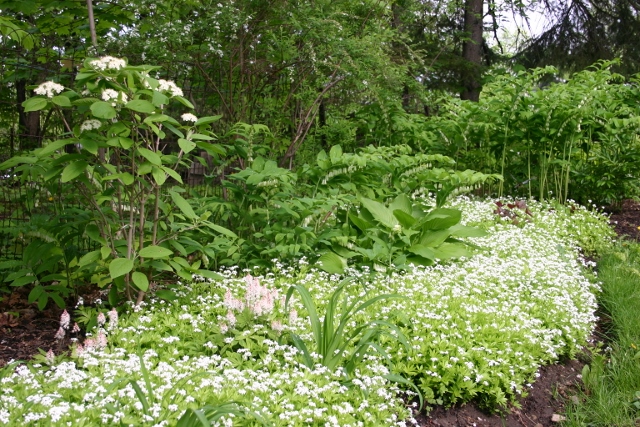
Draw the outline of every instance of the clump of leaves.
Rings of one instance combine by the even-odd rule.
[[[495,203],[496,207],[493,213],[505,219],[511,220],[512,225],[519,225],[530,221],[530,217],[532,217],[532,213],[529,209],[525,200],[518,200],[513,203],[509,203],[505,204],[500,201]]]

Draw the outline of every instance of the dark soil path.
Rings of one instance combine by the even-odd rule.
[[[521,408],[512,408],[505,414],[490,415],[482,412],[472,403],[459,407],[447,408],[435,407],[428,415],[422,414],[418,415],[419,426],[458,427],[545,427],[557,425],[557,419],[564,411],[564,403],[570,399],[574,399],[580,384],[579,376],[585,361],[573,360],[541,368],[540,376],[534,384],[527,397],[520,402]],[[0,368],[12,360],[27,360],[39,353],[39,349],[46,351],[50,349],[57,353],[64,351],[70,342],[59,342],[54,338],[59,326],[61,310],[54,306],[41,312],[32,304],[28,304],[26,292],[17,291],[0,301]],[[640,240],[640,204],[632,201],[625,201],[620,211],[611,215],[611,221],[619,235],[625,235],[634,240]],[[596,335],[593,339],[601,339],[604,337]]]

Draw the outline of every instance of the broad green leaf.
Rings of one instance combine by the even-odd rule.
[[[143,248],[139,252],[139,256],[145,258],[157,259],[160,258],[165,258],[173,254],[173,251],[167,248],[155,245],[151,245]]]
[[[457,243],[444,243],[434,250],[436,259],[445,260],[452,258],[457,258],[465,256],[469,256],[469,252],[466,247],[461,244]]]
[[[166,177],[167,177],[164,171],[160,168],[156,166],[152,166],[152,175],[154,179],[158,186],[162,186],[166,181]]]
[[[340,145],[335,145],[330,149],[329,156],[332,163],[332,164],[336,164],[337,163],[341,160],[343,153]]]
[[[419,244],[428,247],[435,248],[441,245],[451,235],[450,230],[446,229],[448,230],[425,231],[420,239]]]
[[[190,219],[197,219],[197,216],[188,202],[181,196],[177,193],[171,190],[170,195],[172,199],[176,205],[185,216]]]
[[[48,103],[46,99],[41,97],[33,97],[23,102],[22,104],[25,113],[27,112],[38,111],[44,109]]]
[[[167,174],[175,180],[180,183],[183,183],[182,177],[175,171],[172,169],[165,166],[161,166],[161,169]]]
[[[326,272],[332,274],[343,274],[347,266],[346,262],[343,258],[332,252],[326,252],[318,259],[318,263],[321,269]]]
[[[399,222],[404,228],[410,228],[415,224],[417,220],[410,214],[409,214],[402,210],[398,209],[397,209],[393,211],[393,214]]]
[[[93,103],[90,108],[93,115],[98,118],[107,119],[111,119],[116,117],[117,113],[115,109],[113,108],[111,104],[103,101],[99,101]]]
[[[167,105],[169,101],[169,99],[167,96],[156,90],[154,90],[153,93],[152,98],[152,102],[154,106],[159,107],[162,105]]]
[[[199,118],[196,122],[195,125],[201,125],[210,123],[218,121],[222,116],[221,115],[218,115],[214,116],[208,116]]]
[[[155,112],[156,107],[150,102],[145,100],[140,99],[136,99],[130,101],[125,104],[125,108],[127,108],[133,111],[150,114]]]
[[[402,193],[402,194],[398,195],[389,206],[389,209],[392,211],[399,210],[409,215],[412,215],[413,207],[410,199],[406,194]]]
[[[0,170],[4,170],[15,167],[20,164],[33,164],[39,161],[38,157],[15,156],[0,164]]]
[[[155,152],[143,147],[141,147],[136,150],[140,155],[146,159],[151,163],[154,165],[159,166],[161,165],[161,157]]]
[[[178,144],[181,149],[184,153],[188,153],[192,151],[196,146],[196,143],[182,138],[178,138]]]
[[[63,169],[61,177],[61,182],[65,183],[70,181],[79,176],[87,168],[88,164],[85,160],[80,160],[69,164]]]
[[[52,102],[57,105],[63,107],[71,107],[71,103],[69,98],[65,96],[59,95],[52,97]]]
[[[412,246],[408,248],[408,251],[415,254],[427,259],[434,260],[436,257],[435,253],[433,248],[425,247],[427,246],[417,244]]]
[[[215,231],[226,236],[235,239],[239,237],[232,231],[226,228],[213,223],[206,221],[205,225]]]
[[[460,225],[457,225],[450,228],[451,236],[464,238],[467,237],[484,237],[488,235],[488,233],[480,228]]]
[[[149,281],[146,275],[140,272],[133,272],[131,277],[134,284],[138,289],[144,292],[148,291],[149,285]]]
[[[361,200],[363,207],[369,211],[376,221],[385,226],[391,229],[400,224],[396,218],[390,210],[381,203],[373,200],[362,197]]]
[[[373,225],[367,221],[363,219],[351,212],[349,212],[348,217],[351,222],[359,229],[363,232],[372,227],[373,227]]]
[[[209,270],[203,269],[198,269],[197,274],[203,277],[215,280],[222,280],[225,278],[224,277],[217,273]]]
[[[453,226],[459,223],[461,219],[461,211],[457,209],[441,208],[432,210],[422,221],[421,219],[422,228],[426,230],[442,230]]]
[[[78,267],[83,267],[101,259],[101,251],[99,250],[94,250],[82,256],[78,262]]]
[[[111,261],[109,265],[109,270],[111,278],[114,279],[118,277],[123,276],[130,272],[133,268],[134,264],[133,260],[125,258],[116,258]]]
[[[125,137],[118,137],[118,141],[120,146],[123,148],[128,150],[129,149],[133,146],[134,142],[131,138]]]
[[[58,150],[69,144],[76,142],[74,139],[67,139],[65,140],[57,140],[49,143],[41,149],[36,152],[39,157],[42,157]]]
[[[195,108],[193,104],[185,98],[181,96],[176,96],[172,99],[175,99],[185,106],[190,109],[194,109]]]

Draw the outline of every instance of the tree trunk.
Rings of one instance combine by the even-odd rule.
[[[27,88],[27,80],[21,79],[16,81],[16,97],[18,113],[18,136],[20,143],[20,150],[29,150],[41,147],[40,146],[40,112],[36,111],[25,113],[22,104],[26,99]]]
[[[464,88],[461,94],[461,99],[478,102],[481,89],[480,77],[481,79],[481,73],[483,36],[483,0],[465,0],[465,15],[464,20],[465,40],[463,44],[463,59],[467,62],[462,74],[462,81]]]

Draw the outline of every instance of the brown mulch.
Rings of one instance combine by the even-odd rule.
[[[520,402],[520,408],[510,408],[506,413],[489,415],[483,412],[473,403],[446,409],[441,407],[433,408],[429,414],[420,414],[416,417],[421,427],[546,427],[558,424],[552,418],[563,413],[565,402],[571,399],[575,399],[580,386],[579,376],[584,365],[584,361],[570,360],[562,363],[547,366],[540,368],[540,376],[529,391],[529,395]],[[56,353],[62,352],[69,342],[59,343],[54,338],[59,326],[59,320],[62,310],[51,305],[41,312],[32,304],[28,304],[26,294],[19,290],[0,301],[0,368],[12,360],[27,360],[38,354],[40,349],[47,351],[51,349]],[[619,235],[625,235],[634,240],[640,240],[640,204],[633,201],[625,201],[620,210],[611,214],[611,221]],[[594,339],[602,339],[602,335],[595,335]]]

